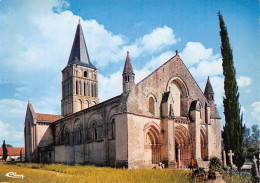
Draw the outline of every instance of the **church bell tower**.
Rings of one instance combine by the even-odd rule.
[[[66,67],[62,71],[62,90],[61,111],[61,115],[64,116],[77,112],[92,106],[99,102],[98,93],[98,82],[97,77],[98,71],[94,65],[90,61],[83,33],[81,26],[80,21],[79,21],[75,35],[69,59]]]

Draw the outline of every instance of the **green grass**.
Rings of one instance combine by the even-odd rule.
[[[228,183],[252,183],[253,181],[252,177],[250,176],[236,174],[232,174],[232,176],[231,176],[228,174],[224,174],[223,179]]]
[[[117,169],[103,167],[85,166],[80,166],[78,165],[74,166],[55,164],[38,164],[26,163],[8,164],[0,163],[0,181],[13,182],[60,182],[64,183],[69,182],[89,182],[93,183],[116,182],[123,183],[127,182],[136,183],[163,183],[172,182],[181,183],[200,182],[197,180],[190,180],[191,171],[179,170],[162,169],[164,170],[154,169],[150,170],[144,169],[135,170]],[[12,171],[15,172],[19,175],[23,175],[26,177],[23,179],[15,179],[6,177],[5,174]]]

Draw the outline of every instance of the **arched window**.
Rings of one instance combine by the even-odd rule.
[[[115,133],[115,119],[112,119],[111,126],[111,135],[112,139],[115,139],[116,134]]]
[[[94,74],[94,79],[96,79],[96,74]]]
[[[149,100],[149,112],[154,115],[154,101],[153,97],[150,97]]]
[[[88,75],[87,71],[84,71],[84,77],[88,77]]]
[[[78,87],[78,81],[76,81],[76,94],[78,95],[79,94]]]
[[[77,143],[82,143],[83,142],[83,138],[81,137],[83,137],[82,133],[82,129],[81,125],[79,125],[77,126],[77,130],[76,137]]]
[[[80,85],[79,89],[80,93],[79,91],[80,95],[82,95],[82,85],[80,80],[79,83],[79,87]]]
[[[93,91],[93,97],[96,97],[95,93],[96,95],[96,85],[94,83],[93,88],[94,86]]]
[[[76,76],[78,76],[78,71],[76,69]]]
[[[65,141],[65,144],[70,144],[70,139],[69,130],[67,128],[65,131],[65,139],[64,137]]]
[[[84,96],[86,96],[86,83],[84,81]]]
[[[95,97],[98,97],[98,91],[97,86],[96,84],[95,91]]]
[[[95,141],[97,140],[97,132],[96,123],[93,123],[92,126],[92,140]]]

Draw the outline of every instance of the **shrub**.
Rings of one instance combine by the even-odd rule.
[[[221,167],[221,163],[220,159],[216,157],[212,157],[210,160],[210,167],[209,167],[211,171],[220,169]]]

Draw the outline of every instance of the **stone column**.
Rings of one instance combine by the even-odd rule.
[[[174,120],[172,119],[168,119],[168,129],[167,127],[168,134],[167,139],[168,137],[168,167],[170,168],[174,168],[176,164],[175,157],[175,140],[174,136],[175,138],[174,124]]]
[[[196,160],[200,160],[201,158],[201,151],[200,136],[200,121],[201,123],[200,115],[200,111],[195,111],[195,158]]]
[[[181,163],[181,149],[182,148],[178,147],[178,165],[180,169]]]

